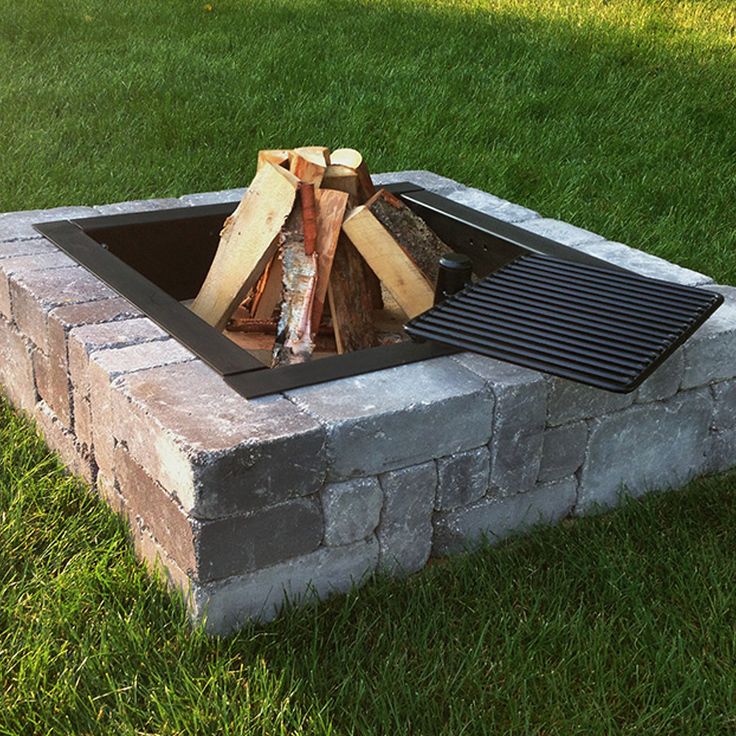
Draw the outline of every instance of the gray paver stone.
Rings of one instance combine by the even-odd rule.
[[[559,220],[547,218],[535,218],[519,224],[520,227],[524,229],[550,239],[563,245],[574,246],[595,241],[604,241],[603,237],[595,233]]]
[[[188,194],[181,197],[180,200],[186,204],[193,206],[224,203],[236,203],[240,201],[247,190],[245,187],[225,190]]]
[[[473,548],[482,542],[496,543],[511,534],[525,531],[537,524],[553,524],[568,516],[572,511],[576,501],[577,483],[573,477],[548,483],[540,484],[526,493],[502,498],[486,498],[466,507],[462,507],[449,512],[435,513],[433,554],[437,556],[449,555]]]
[[[490,450],[484,446],[437,459],[438,484],[435,502],[435,510],[447,510],[468,504],[482,497],[488,491],[490,480]]]
[[[581,466],[584,460],[588,436],[588,427],[586,422],[581,421],[570,424],[547,428],[544,433],[542,457],[539,473],[539,482],[547,482],[557,480],[573,475]]]
[[[421,170],[405,170],[407,171],[387,172],[372,175],[372,180],[376,186],[381,186],[392,183],[401,182],[410,182],[430,191],[443,195],[456,190],[464,188],[459,182],[439,175],[429,171]]]
[[[700,472],[704,466],[714,402],[707,388],[682,393],[665,402],[634,406],[609,416],[592,420],[587,456],[582,471],[578,510],[583,513],[597,506],[605,508],[616,504],[621,493],[639,496],[649,491],[680,487]]]
[[[663,400],[675,395],[679,388],[682,381],[684,370],[684,355],[682,349],[678,349],[641,384],[637,390],[636,401],[640,403]]]
[[[308,555],[241,576],[237,576],[221,582],[195,587],[192,593],[194,618],[206,617],[206,630],[212,634],[226,634],[240,627],[249,620],[268,622],[277,616],[286,601],[302,604],[336,593],[346,592],[361,583],[375,570],[378,558],[378,544],[375,538],[339,547],[323,547]]]
[[[556,426],[582,419],[586,419],[608,414],[619,410],[631,405],[637,393],[619,394],[559,378],[550,378],[550,387],[547,422],[551,426]]]
[[[325,544],[332,546],[348,544],[366,538],[374,532],[379,522],[383,498],[383,493],[377,477],[366,477],[326,485],[321,493],[321,497],[325,526]]]
[[[447,455],[487,443],[490,437],[493,417],[493,398],[480,379],[447,357],[365,374],[320,385],[289,391],[286,395],[299,407],[326,427],[330,464],[328,480],[341,480],[375,474]]]
[[[97,214],[93,208],[80,206],[65,206],[43,210],[31,210],[7,213],[0,215],[0,241],[24,240],[42,237],[33,227],[34,223],[89,217]]]
[[[462,187],[456,191],[448,193],[446,198],[509,223],[517,223],[540,217],[539,213],[527,208],[513,203],[477,189]]]
[[[380,547],[379,567],[390,574],[401,575],[417,571],[425,565],[431,551],[432,529],[432,516],[437,484],[437,473],[434,461],[381,474],[379,478],[384,494],[384,502],[377,534]]]

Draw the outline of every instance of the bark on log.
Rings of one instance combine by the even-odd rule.
[[[373,305],[370,290],[367,285],[363,268],[363,259],[345,234],[341,233],[338,242],[333,263],[328,295],[338,354],[371,347],[377,345],[377,337],[372,318]]]
[[[441,256],[451,252],[450,248],[427,226],[425,222],[400,200],[389,192],[382,188],[365,205],[410,257],[432,286],[436,285],[439,267],[439,260]]]

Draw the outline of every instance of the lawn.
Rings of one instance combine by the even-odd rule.
[[[720,282],[736,283],[736,11],[731,3],[616,0],[333,0],[176,2],[72,0],[62,3],[4,3],[0,17],[0,211],[158,196],[245,185],[253,173],[257,149],[317,143],[361,148],[374,171],[424,167],[713,275]],[[121,523],[78,482],[67,477],[28,425],[0,402],[0,734],[540,734],[730,734],[736,731],[736,608],[736,477],[701,480],[683,492],[626,505],[615,513],[570,523],[430,568],[406,582],[378,580],[361,591],[226,640],[209,640],[188,626],[183,608],[136,564]]]

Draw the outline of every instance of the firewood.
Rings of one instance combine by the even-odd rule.
[[[302,183],[312,184],[316,187],[320,187],[324,174],[329,162],[329,150],[315,147],[294,148],[290,153],[290,170]]]
[[[331,155],[330,162],[333,164],[346,167],[355,172],[358,179],[358,192],[359,204],[363,204],[368,199],[375,194],[376,190],[373,184],[366,164],[361,153],[354,149],[346,148],[334,150]]]
[[[256,292],[250,312],[255,320],[266,320],[270,319],[281,302],[282,294],[283,267],[280,253],[277,252],[263,274],[256,288]]]
[[[341,233],[336,247],[328,292],[329,302],[338,354],[371,347],[377,345],[377,337],[372,318],[373,305],[370,291],[367,284],[363,268],[364,262],[359,253],[344,233]]]
[[[359,183],[357,174],[354,170],[347,167],[330,164],[326,169],[321,185],[322,188],[336,190],[347,193],[351,198],[349,203],[351,208],[363,203],[359,199]]]
[[[343,231],[396,300],[399,305],[411,319],[430,308],[434,300],[434,286],[427,278],[401,243],[388,231],[367,206],[358,206],[345,218],[343,225]]]
[[[313,253],[309,255],[305,253],[302,215],[300,207],[296,207],[288,218],[285,228],[282,250],[283,274],[283,299],[276,339],[273,350],[273,366],[286,365],[304,362],[310,359],[314,348],[311,319],[312,310],[317,274],[317,254]]]
[[[289,167],[289,151],[284,149],[275,149],[271,150],[262,150],[258,152],[257,167],[257,171],[261,169],[266,163],[271,163],[278,166]]]
[[[451,252],[450,248],[427,226],[425,222],[400,200],[388,191],[381,189],[366,203],[366,207],[401,246],[432,285],[436,284],[441,256]]]
[[[299,198],[301,202],[305,252],[307,255],[311,255],[315,252],[317,241],[317,216],[315,196],[315,189],[313,184],[303,183],[300,186]]]
[[[318,255],[317,270],[317,281],[315,289],[312,313],[312,330],[318,329],[321,321],[336,250],[349,195],[343,192],[321,189],[316,192],[317,216],[317,228],[316,250]]]
[[[192,306],[192,311],[217,329],[222,331],[230,316],[256,282],[279,246],[281,230],[294,205],[299,181],[286,169],[267,163],[256,175],[236,210],[225,222],[216,254],[203,284]]]

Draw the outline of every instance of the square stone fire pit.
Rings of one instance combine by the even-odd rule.
[[[456,553],[484,538],[494,541],[532,526],[614,505],[622,495],[679,487],[695,476],[736,466],[736,288],[714,285],[710,278],[429,172],[404,171],[375,177],[381,183],[407,181],[585,253],[651,277],[718,291],[725,304],[633,394],[614,394],[467,353],[438,357],[246,400],[225,379],[119,295],[37,233],[32,223],[238,201],[244,190],[188,195],[183,198],[0,214],[0,381],[13,404],[34,418],[50,446],[127,518],[139,556],[162,566],[171,584],[184,592],[194,619],[205,618],[209,632],[230,632],[248,619],[271,620],[287,595],[297,600],[344,590],[367,579],[377,569],[401,575],[420,570],[432,555]]]

